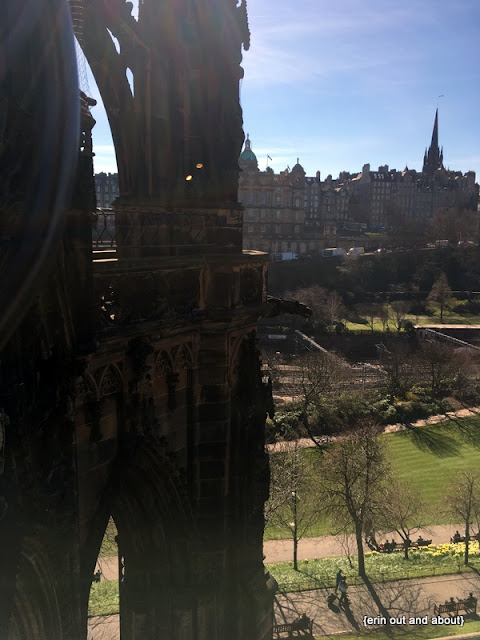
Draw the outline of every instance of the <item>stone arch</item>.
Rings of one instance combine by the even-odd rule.
[[[154,374],[155,377],[165,377],[169,374],[173,373],[174,369],[174,364],[171,356],[169,352],[164,349],[162,349],[158,354],[155,361]]]
[[[184,369],[191,369],[193,366],[193,356],[192,351],[190,347],[186,342],[172,349],[172,359],[174,363],[174,369],[178,372]]]
[[[193,517],[183,475],[167,452],[166,441],[161,438],[143,438],[133,436],[123,443],[110,484],[94,523],[86,550],[84,567],[85,579],[92,575],[103,535],[109,516],[113,516],[118,532],[119,555],[123,559],[124,575],[120,585],[120,624],[122,640],[153,640],[162,637],[173,639],[194,636],[193,630],[183,637],[177,625],[180,618],[187,627],[195,618],[196,599],[193,594],[198,587],[198,574],[195,570],[195,558],[198,541]],[[83,605],[88,607],[88,592]]]
[[[100,397],[123,392],[123,376],[117,364],[111,362],[103,371],[100,376],[98,385]]]
[[[49,538],[45,531],[35,530],[25,537],[22,546],[17,575],[15,595],[12,616],[7,640],[49,640],[53,638],[63,638],[65,633],[62,622],[65,616],[61,611],[60,593],[57,576],[54,569],[56,565],[53,549],[49,549],[47,542]]]
[[[99,399],[100,395],[99,388],[95,380],[95,379],[89,371],[85,371],[83,375],[77,379],[76,388],[76,396],[77,400],[86,401],[95,401]]]
[[[229,347],[230,351],[229,363],[228,378],[230,386],[233,386],[236,378],[236,370],[237,372],[240,357],[242,344],[249,338],[250,334],[241,333],[237,335],[230,337],[230,343]]]

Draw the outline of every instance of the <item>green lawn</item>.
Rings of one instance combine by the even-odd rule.
[[[88,616],[94,616],[114,614],[119,613],[119,593],[118,580],[114,580],[110,581],[103,581],[99,583],[93,583],[91,587],[89,602]]]
[[[401,478],[410,480],[416,486],[432,509],[431,524],[444,524],[452,521],[442,511],[442,497],[448,484],[459,470],[480,468],[480,416],[470,418],[449,420],[437,425],[412,429],[382,436],[388,444],[393,467]]]
[[[366,572],[372,582],[381,582],[461,573],[480,570],[480,553],[478,543],[471,543],[470,568],[463,564],[464,543],[455,544],[433,545],[416,550],[411,550],[409,560],[405,560],[401,551],[385,554],[375,552],[365,554]],[[351,557],[352,565],[346,557],[336,557],[305,560],[299,561],[299,571],[294,571],[292,562],[286,562],[266,565],[278,583],[280,591],[288,592],[333,587],[337,570],[341,568],[350,585],[362,583],[357,574],[356,556]]]
[[[476,417],[449,420],[441,424],[418,428],[414,428],[404,431],[381,436],[387,444],[390,454],[392,466],[399,476],[412,482],[423,495],[430,508],[431,514],[426,520],[431,524],[447,524],[452,521],[442,511],[442,497],[448,484],[456,473],[464,469],[480,469],[480,416]],[[314,536],[330,534],[334,532],[332,524],[323,520],[317,520],[309,529],[307,535]],[[287,531],[279,527],[266,527],[265,540],[291,537]],[[314,450],[303,450],[302,455],[312,456],[320,454]]]
[[[325,638],[337,638],[340,640],[357,640],[361,639],[382,640],[391,640],[401,638],[408,640],[426,640],[450,636],[454,636],[472,633],[480,631],[480,620],[472,620],[466,619],[463,628],[457,625],[453,626],[434,626],[430,624],[425,626],[421,625],[409,626],[393,628],[388,632],[378,631],[374,631],[355,634],[345,634],[324,636],[318,637],[318,640],[325,640]]]
[[[109,557],[116,556],[118,551],[117,545],[115,541],[117,534],[117,529],[115,524],[112,518],[110,518],[107,526],[99,553],[99,557]]]
[[[445,310],[442,324],[458,324],[473,325],[480,324],[480,316],[468,314],[470,315],[461,316],[453,312]],[[405,320],[419,325],[432,324],[440,324],[440,318],[438,312],[433,315],[422,315],[406,314]],[[364,332],[371,332],[371,327],[366,324],[362,324],[346,321],[345,325],[348,330]],[[375,319],[374,326],[374,331],[383,332],[383,326],[379,319]],[[396,332],[394,325],[393,320],[390,320],[388,325],[391,332]]]

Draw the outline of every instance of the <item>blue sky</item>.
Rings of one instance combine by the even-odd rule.
[[[444,165],[460,171],[474,170],[480,180],[480,136],[479,132],[480,80],[480,0],[300,0],[248,0],[249,23],[252,35],[250,51],[244,53],[245,77],[240,88],[245,131],[249,133],[261,169],[265,168],[268,153],[272,158],[270,165],[277,171],[294,166],[297,156],[309,176],[320,170],[323,179],[330,173],[336,177],[341,170],[356,172],[368,161],[375,170],[381,163],[400,170],[406,166],[420,171],[425,147],[430,143],[435,107],[439,106],[439,142],[444,148]],[[97,122],[94,132],[95,171],[116,171],[115,160],[106,117],[99,106],[93,111]],[[98,98],[96,87],[90,78],[90,92]]]

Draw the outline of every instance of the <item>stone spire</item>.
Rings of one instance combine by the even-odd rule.
[[[443,147],[441,153],[438,144],[438,107],[436,111],[430,147],[426,151],[424,156],[423,171],[425,173],[431,175],[439,168],[443,167]]]

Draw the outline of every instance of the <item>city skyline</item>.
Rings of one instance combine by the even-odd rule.
[[[360,4],[347,0],[335,5],[319,0],[300,0],[296,4],[283,0],[250,0],[248,6],[252,39],[250,51],[244,52],[242,65],[246,71],[241,90],[245,134],[249,133],[261,170],[268,163],[277,172],[294,165],[298,157],[308,176],[320,170],[323,180],[329,173],[336,177],[340,171],[359,172],[366,162],[373,168],[386,164],[401,171],[407,164],[410,169],[421,170],[424,150],[430,143],[435,111],[439,106],[439,144],[443,146],[445,166],[453,170],[480,172],[480,139],[475,109],[480,97],[478,68],[476,62],[480,32],[480,6],[476,0],[437,0],[433,6],[431,0],[397,2],[373,0]],[[105,114],[100,104],[93,111],[98,124],[94,127],[95,171],[116,171],[115,157]],[[89,73],[90,93],[98,99],[98,92]]]

